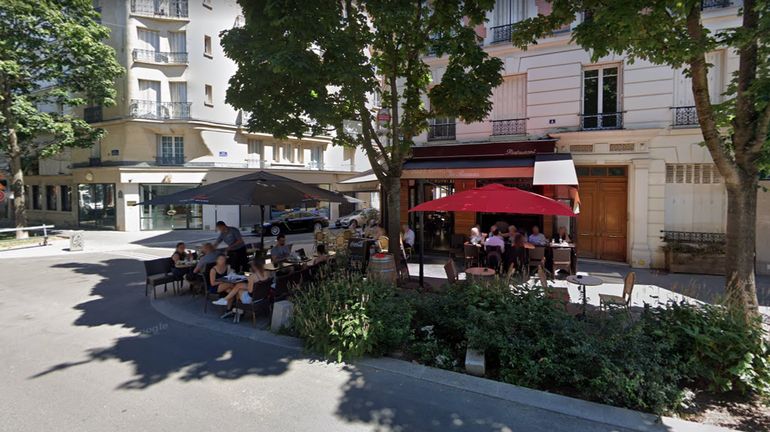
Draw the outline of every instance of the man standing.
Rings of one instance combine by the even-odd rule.
[[[246,246],[243,240],[241,232],[236,227],[230,227],[223,221],[216,222],[216,230],[220,233],[214,244],[215,249],[222,241],[227,244],[225,251],[228,258],[228,263],[236,272],[241,273],[247,269],[247,257]]]

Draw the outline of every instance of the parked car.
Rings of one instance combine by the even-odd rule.
[[[294,211],[282,215],[277,218],[267,221],[262,224],[262,231],[276,236],[281,233],[287,233],[305,231],[315,231],[329,226],[329,220],[324,216],[305,211]]]
[[[335,222],[335,226],[338,228],[357,228],[366,226],[366,222],[372,219],[379,220],[379,215],[377,209],[366,208],[364,209],[360,209],[339,218]]]

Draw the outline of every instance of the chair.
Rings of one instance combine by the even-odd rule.
[[[247,304],[242,303],[240,296],[238,295],[234,304],[234,308],[242,310],[242,311],[251,313],[253,326],[256,327],[256,317],[258,308],[265,307],[269,309],[268,302],[272,281],[272,279],[269,279],[259,282],[254,285],[252,293],[250,295],[252,299],[251,303]]]
[[[317,246],[324,243],[325,241],[326,234],[322,231],[316,231],[314,234],[314,238],[313,251],[317,250]]]
[[[344,230],[342,234],[342,238],[346,241],[349,241],[353,236],[353,235],[352,231],[348,230]]]
[[[218,299],[225,296],[227,294],[217,292],[216,288],[210,285],[210,273],[212,268],[214,267],[215,263],[210,263],[205,266],[204,272],[201,275],[203,281],[204,291],[203,295],[204,307],[204,314],[207,313],[207,308],[209,303]]]
[[[480,265],[480,247],[469,243],[464,243],[464,256],[465,262],[464,264],[466,268]]]
[[[458,272],[457,271],[453,260],[449,259],[444,266],[444,268],[449,284],[453,284],[459,280]]]
[[[500,268],[503,264],[503,260],[502,249],[500,246],[486,246],[487,262],[487,267],[492,268],[499,272]]]
[[[378,240],[378,246],[381,251],[388,251],[389,249],[389,238],[386,236],[381,236]]]
[[[571,256],[572,250],[569,248],[552,248],[553,260],[553,272],[555,276],[557,270],[566,270],[570,275],[572,270]]]
[[[600,309],[606,310],[612,307],[624,307],[630,314],[630,303],[635,281],[635,272],[629,272],[625,278],[622,296],[619,296],[607,294],[599,294],[600,300]]]
[[[541,246],[536,246],[532,249],[530,249],[528,253],[529,257],[528,267],[536,267],[544,265],[545,257],[545,247]]]
[[[149,287],[152,286],[153,290],[153,297],[157,299],[157,294],[156,287],[159,285],[164,285],[164,290],[166,289],[168,283],[175,283],[181,279],[171,273],[172,266],[172,262],[170,258],[159,258],[151,260],[144,261],[146,276],[145,296],[147,296]]]
[[[565,310],[570,301],[569,289],[565,287],[559,287],[549,286],[547,282],[547,278],[545,270],[542,266],[538,266],[537,274],[541,287],[542,286],[547,297],[553,300]]]
[[[347,248],[348,239],[346,239],[344,235],[342,236],[338,236],[336,239],[335,247],[337,251],[343,251]]]

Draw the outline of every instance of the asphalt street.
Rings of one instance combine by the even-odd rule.
[[[168,255],[168,250],[141,247],[124,250],[30,258],[2,258],[0,286],[0,431],[210,431],[214,430],[295,431],[622,431],[613,427],[370,368],[326,363],[301,352],[176,322],[157,312],[144,295],[142,259]]]

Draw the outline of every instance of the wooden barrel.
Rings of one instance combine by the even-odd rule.
[[[370,257],[367,272],[370,278],[388,283],[395,284],[397,280],[397,272],[394,258],[392,254],[378,253]]]

